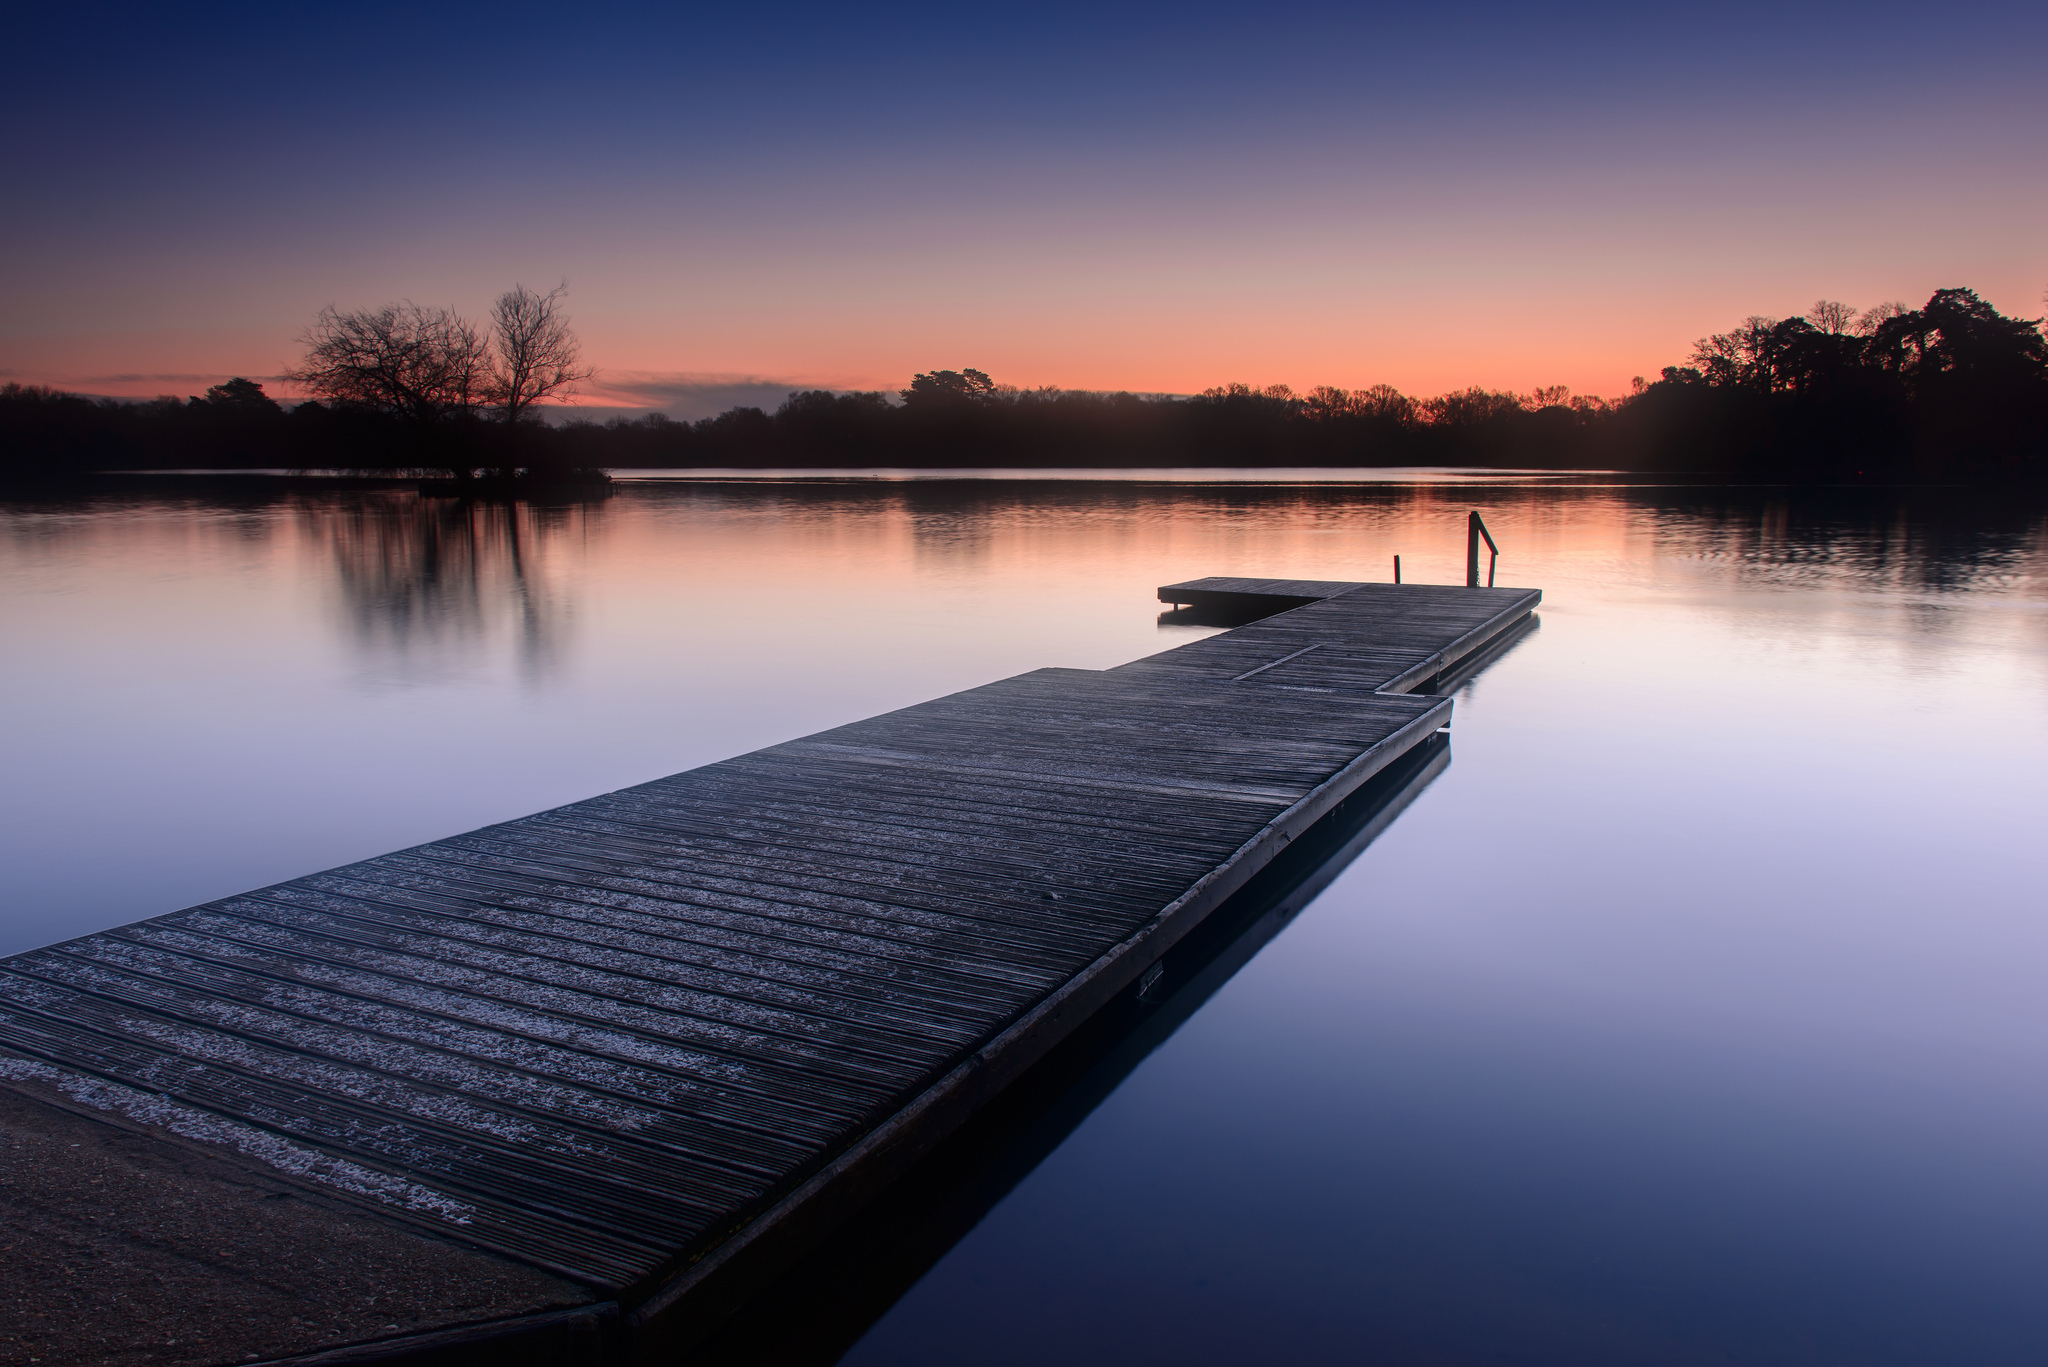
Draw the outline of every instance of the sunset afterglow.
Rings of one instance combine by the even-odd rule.
[[[2034,315],[2048,280],[2040,12],[2029,8],[1783,7],[1693,12],[1467,5],[1419,17],[1402,9],[1278,12],[1256,22],[1224,8],[1014,15],[660,12],[634,17],[631,61],[613,31],[559,34],[537,14],[503,27],[391,12],[328,18],[40,15],[22,49],[51,53],[6,95],[17,148],[0,362],[5,378],[109,395],[191,394],[232,374],[275,377],[316,309],[406,298],[480,312],[507,282],[569,283],[572,312],[600,378],[583,402],[695,415],[804,386],[895,389],[915,370],[973,364],[1003,383],[1183,393],[1226,382],[1395,386],[1422,395],[1470,384],[1615,395],[1747,314],[1794,314],[1822,296],[1861,306],[1967,285],[2010,314]]]

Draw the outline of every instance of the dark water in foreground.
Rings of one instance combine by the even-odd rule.
[[[1033,482],[629,486],[590,507],[478,511],[381,492],[282,492],[192,482],[85,501],[0,504],[0,951],[10,952],[584,796],[1041,665],[1110,666],[1200,634],[1158,622],[1154,585],[1211,573],[1383,579],[1396,551],[1413,581],[1460,578],[1464,510],[1482,508],[1504,550],[1500,581],[1545,589],[1541,628],[1459,694],[1452,760],[1355,860],[1234,973],[1224,966],[1075,1094],[1049,1140],[996,1157],[1022,1178],[891,1307],[848,1312],[849,1363],[2036,1363],[2048,1360],[2048,1066],[2048,519],[2011,499],[1484,483],[1265,487]]]

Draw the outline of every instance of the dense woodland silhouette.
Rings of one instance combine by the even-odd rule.
[[[1861,312],[1826,300],[1792,319],[1749,318],[1731,332],[1702,339],[1689,359],[1616,401],[1568,394],[1561,386],[1525,394],[1473,388],[1422,400],[1382,386],[1361,390],[1232,384],[1187,397],[1004,387],[977,369],[920,373],[900,393],[797,391],[773,412],[743,406],[695,423],[659,416],[546,425],[539,405],[585,377],[554,294],[507,293],[488,332],[445,313],[402,304],[351,316],[327,310],[307,337],[308,361],[288,377],[325,397],[286,408],[242,377],[185,400],[107,401],[15,384],[0,389],[0,467],[16,482],[119,469],[270,468],[445,471],[458,479],[523,470],[538,482],[595,469],[681,467],[1455,466],[1615,470],[1795,479],[2026,479],[2048,478],[2048,346],[2039,321],[2005,317],[1969,289],[1945,289],[1917,310],[1891,303]],[[321,351],[344,369],[319,377]]]

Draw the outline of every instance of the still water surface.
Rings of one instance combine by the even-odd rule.
[[[2048,1360],[2048,595],[2048,517],[2015,500],[1517,481],[1248,484],[983,479],[734,483],[639,481],[581,507],[473,509],[398,492],[188,480],[74,501],[0,504],[0,869],[0,953],[19,950],[615,788],[1039,666],[1108,667],[1204,633],[1160,622],[1155,585],[1210,574],[1384,579],[1397,552],[1410,580],[1460,580],[1465,509],[1481,507],[1503,548],[1500,581],[1545,590],[1540,629],[1458,694],[1453,762],[1315,901],[1155,1050],[850,1349],[851,1363],[2037,1363]]]

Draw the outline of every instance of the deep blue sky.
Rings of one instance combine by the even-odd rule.
[[[1023,9],[377,7],[297,13],[274,8],[74,6],[17,19],[0,100],[14,134],[0,299],[0,371],[105,392],[177,391],[230,371],[274,374],[312,311],[405,296],[479,311],[506,284],[570,282],[575,315],[617,399],[688,405],[701,386],[732,382],[899,383],[910,368],[974,363],[1017,382],[1183,389],[1226,380],[1617,388],[1748,312],[1793,313],[1819,295],[1863,305],[1968,283],[2011,311],[2034,311],[2048,277],[2047,7],[2014,5],[1466,6],[1433,7],[1045,6]]]

